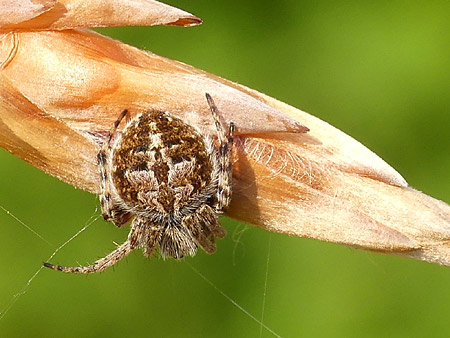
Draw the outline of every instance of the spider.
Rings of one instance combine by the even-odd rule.
[[[221,122],[217,108],[210,94],[205,95],[210,108],[217,132],[218,146],[197,128],[188,124],[166,112],[154,110],[140,114],[128,121],[122,131],[117,130],[123,119],[129,114],[125,109],[113,126],[97,157],[101,178],[101,192],[99,196],[104,219],[122,227],[132,219],[131,228],[127,240],[106,256],[88,266],[76,267],[68,267],[44,263],[45,267],[69,273],[79,273],[86,274],[100,272],[115,264],[136,248],[142,248],[144,256],[151,257],[158,247],[163,258],[170,257],[180,259],[188,255],[195,256],[198,246],[211,255],[216,251],[215,238],[223,238],[227,233],[218,222],[217,213],[223,213],[227,208],[231,200],[232,184],[232,172],[231,155],[235,126],[231,121],[226,132]]]

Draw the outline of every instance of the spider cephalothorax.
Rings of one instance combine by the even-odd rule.
[[[169,112],[151,111],[140,114],[129,121],[121,131],[116,130],[128,112],[124,111],[115,123],[106,141],[98,154],[98,161],[101,174],[101,191],[100,198],[103,216],[108,221],[112,221],[118,226],[122,226],[133,219],[127,241],[105,257],[86,267],[66,267],[45,263],[46,267],[66,272],[77,273],[90,273],[102,271],[116,263],[136,248],[141,247],[145,256],[151,256],[159,246],[162,257],[182,258],[187,255],[194,255],[199,246],[209,253],[216,252],[215,237],[222,238],[226,233],[219,223],[216,214],[224,211],[231,201],[232,167],[230,161],[234,130],[234,124],[230,123],[227,133],[223,128],[215,105],[210,96],[206,94],[215,124],[218,138],[218,147],[214,146],[213,140],[198,129],[173,116]]]

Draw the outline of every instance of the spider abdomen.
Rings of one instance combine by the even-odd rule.
[[[152,111],[140,115],[133,119],[123,130],[112,155],[112,178],[118,194],[125,204],[137,211],[170,216],[192,206],[192,201],[197,201],[198,205],[204,203],[209,192],[215,190],[212,174],[214,169],[211,150],[207,139],[200,134],[195,128],[164,112]]]

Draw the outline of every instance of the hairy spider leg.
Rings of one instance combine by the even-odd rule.
[[[216,249],[215,237],[222,238],[226,236],[226,231],[219,223],[215,212],[208,204],[204,204],[194,213],[186,216],[182,221],[182,225],[189,230],[197,243],[201,246],[203,250],[209,254],[215,253]]]
[[[139,224],[133,222],[132,228],[126,241],[115,250],[103,258],[100,259],[93,263],[92,265],[79,267],[67,267],[53,264],[46,262],[43,265],[48,268],[68,273],[87,274],[99,272],[103,271],[109,267],[112,266],[128,255],[128,254],[139,246],[140,239],[142,235],[142,229]]]
[[[119,117],[114,123],[108,134],[107,140],[103,144],[97,156],[97,159],[100,169],[101,178],[100,193],[99,197],[103,216],[106,221],[110,221],[120,227],[127,223],[131,219],[132,215],[126,212],[119,207],[115,205],[110,193],[111,189],[108,183],[109,181],[107,175],[108,175],[106,167],[112,164],[108,162],[112,160],[111,156],[106,156],[111,153],[111,141],[115,133],[117,133],[117,129],[124,118],[128,116],[128,110],[124,109]]]
[[[233,122],[230,122],[227,135],[222,125],[219,112],[210,94],[206,93],[205,95],[212,114],[217,132],[219,144],[218,156],[219,160],[219,175],[217,197],[217,203],[215,207],[217,213],[221,213],[225,212],[231,202],[232,184],[232,173],[231,154],[234,138],[235,126]]]

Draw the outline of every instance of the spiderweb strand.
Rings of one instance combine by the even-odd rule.
[[[240,310],[260,325],[269,332],[273,334],[275,336],[280,338],[282,337],[264,324],[249,312],[246,310],[241,306],[234,300],[220,289],[212,282],[208,279],[194,267],[190,264],[186,263],[192,270],[208,284],[216,290],[224,297]]]
[[[12,300],[8,303],[7,307],[0,314],[0,322],[4,316],[8,313],[20,297],[27,292],[32,282],[37,276],[43,268],[45,266],[41,265],[40,267],[32,276],[21,290],[13,296]],[[100,217],[98,214],[96,217],[92,216],[85,226],[76,233],[56,249],[50,256],[46,261],[49,261],[63,248],[74,239],[78,236]],[[97,213],[97,207],[95,213]]]
[[[271,236],[269,236],[269,240],[267,257],[266,266],[265,280],[264,287],[263,299],[262,306],[261,320],[260,333],[260,338],[262,337],[263,327],[264,317],[265,309],[266,297],[267,291],[268,273],[269,267],[269,263],[271,248]]]
[[[4,208],[4,207],[0,205],[0,209],[2,209],[6,214],[10,216],[16,221],[27,229],[39,238],[48,244],[48,245],[53,246],[49,241],[44,238],[38,233],[13,214],[8,210]]]

